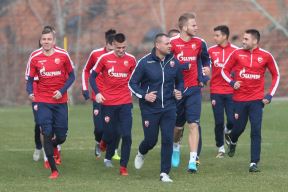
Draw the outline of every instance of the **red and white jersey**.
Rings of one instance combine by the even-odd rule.
[[[37,90],[34,90],[38,93],[35,96],[35,102],[54,103],[67,103],[67,92],[63,94],[61,99],[57,100],[53,98],[54,92],[61,89],[64,85],[68,77],[68,74],[73,71],[73,64],[67,52],[54,47],[55,52],[49,56],[44,55],[42,50],[33,52],[29,61],[27,65],[26,75],[32,77],[37,77],[39,78],[37,86]]]
[[[233,89],[223,78],[221,74],[221,71],[223,67],[225,62],[230,54],[236,49],[239,48],[234,45],[229,43],[228,42],[227,46],[223,47],[219,45],[215,45],[209,48],[208,51],[211,61],[211,74],[210,89],[210,93],[215,94],[231,94],[233,93]]]
[[[105,48],[99,48],[101,49],[94,50],[91,52],[89,57],[82,72],[82,89],[83,91],[88,90],[88,82],[90,74],[90,73],[92,69],[96,63],[100,56],[108,52],[107,51]],[[102,74],[98,74],[98,75],[95,81],[100,93],[103,88],[103,79]],[[92,100],[96,101],[95,100],[95,94],[92,90],[91,96]]]
[[[272,76],[272,82],[268,93],[272,96],[274,95],[278,86],[280,78],[279,70],[276,62],[273,57],[269,52],[259,48],[254,49],[253,51],[241,49],[236,50],[230,55],[225,64],[221,72],[224,79],[229,83],[232,81],[230,74],[232,68],[235,73],[234,81],[240,81],[240,89],[234,90],[233,99],[236,101],[245,101],[262,100],[264,97],[264,88],[265,72],[267,67]]]
[[[25,78],[27,81],[28,79],[29,74],[28,72],[28,68],[31,61],[31,58],[36,54],[43,51],[42,46],[41,48],[34,50],[30,55],[28,61],[26,65]],[[54,49],[56,49],[67,53],[67,52],[66,50],[61,48],[57,46],[55,46]],[[38,81],[38,77],[36,75],[34,78],[34,81]]]
[[[102,55],[98,60],[96,64],[93,68],[94,71],[99,74],[102,73],[104,83],[102,89],[100,93],[104,96],[105,100],[103,105],[118,105],[132,103],[132,96],[130,91],[128,87],[128,82],[133,71],[136,65],[136,60],[134,56],[130,54],[126,53],[123,57],[119,57],[115,55],[114,51],[112,51]]]
[[[200,58],[203,66],[208,66],[210,65],[210,61],[208,53],[207,52],[207,47],[205,42],[203,39],[196,37],[192,37],[191,40],[187,41],[188,42],[183,41],[180,37],[180,35],[179,35],[172,38],[171,39],[171,43],[172,47],[171,50],[176,58],[179,60],[180,64],[183,64],[189,62],[191,65],[190,69],[186,70],[183,70],[184,87],[187,88],[187,87],[198,86],[199,82],[198,81],[198,61]],[[207,53],[207,58],[204,59],[200,57],[203,51],[203,53]]]

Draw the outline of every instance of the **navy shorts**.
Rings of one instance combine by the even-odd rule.
[[[132,111],[133,105],[131,104],[121,104],[123,105],[107,106],[103,106],[103,113],[104,125],[103,123],[105,141],[109,140],[112,138],[116,138],[119,133],[121,137],[127,136],[131,136],[132,122]],[[106,137],[108,136],[109,138]]]
[[[183,127],[187,120],[188,123],[200,123],[201,105],[202,98],[201,93],[201,87],[197,86],[198,87],[191,87],[186,89],[183,93],[183,98],[177,102],[177,113],[176,126],[179,127]]]
[[[37,113],[39,125],[41,126],[42,132],[45,135],[51,135],[55,134],[55,135],[60,137],[64,137],[67,135],[68,127],[68,108],[67,103],[54,104],[38,102],[38,111]]]

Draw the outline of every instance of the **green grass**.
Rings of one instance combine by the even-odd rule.
[[[172,169],[171,174],[174,184],[164,184],[159,181],[160,157],[160,142],[146,157],[144,167],[139,171],[132,166],[139,142],[144,138],[140,122],[140,117],[138,105],[134,105],[134,112],[133,141],[130,161],[128,167],[130,176],[121,178],[118,173],[118,163],[114,161],[115,168],[107,169],[103,166],[103,159],[95,160],[93,152],[94,146],[91,113],[91,106],[87,105],[70,107],[69,122],[69,136],[62,149],[63,163],[59,168],[61,175],[58,180],[52,181],[47,178],[51,172],[44,169],[42,161],[36,163],[31,159],[34,148],[33,139],[33,124],[31,108],[27,106],[14,108],[0,108],[0,192],[25,191],[51,191],[55,192],[92,191],[132,191],[199,191],[288,191],[288,170],[287,161],[288,131],[287,127],[288,121],[287,113],[288,105],[287,101],[275,101],[265,108],[262,132],[262,150],[260,167],[262,172],[258,174],[248,174],[248,168],[250,157],[250,126],[247,126],[246,130],[239,140],[235,156],[233,158],[215,159],[216,151],[214,139],[212,110],[208,103],[203,104],[202,118],[203,140],[203,148],[201,156],[201,164],[198,174],[191,175],[186,172],[188,158],[187,133],[186,129],[182,150],[182,161],[178,169]]]

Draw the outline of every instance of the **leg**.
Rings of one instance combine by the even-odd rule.
[[[93,115],[94,131],[95,141],[99,143],[101,141],[103,133],[103,126],[102,109],[101,111],[102,107],[101,104],[97,103],[98,102],[93,101]]]
[[[227,122],[226,126],[228,130],[232,130],[234,123],[234,116],[233,118],[234,110],[234,103],[232,99],[233,94],[227,94],[226,97],[225,102],[224,104]]]
[[[37,103],[33,102],[32,103],[32,108],[34,119],[35,124],[34,131],[34,135],[35,149],[33,155],[33,159],[34,161],[38,161],[40,159],[41,155],[42,144],[40,138],[41,131],[40,130],[40,125],[38,124],[37,115],[38,107]]]
[[[107,149],[105,157],[105,159],[110,161],[111,160],[113,155],[114,155],[115,149],[115,142],[117,130],[118,116],[119,111],[118,106],[103,106],[103,114],[104,122],[103,131],[103,136],[105,136],[105,141],[107,145]]]
[[[158,114],[154,114],[148,113],[150,114],[145,114],[141,113],[142,117],[142,123],[144,134],[144,140],[140,143],[138,152],[136,156],[134,161],[134,165],[136,169],[141,169],[144,163],[144,155],[148,153],[156,144],[158,139],[159,127],[160,115],[162,114],[156,113]]]
[[[224,99],[222,95],[218,94],[211,94],[211,102],[214,116],[215,126],[215,130],[214,128],[215,133],[215,137],[216,145],[218,148],[222,147],[224,144]],[[225,151],[224,152],[225,154]]]
[[[55,104],[54,110],[53,113],[53,124],[54,136],[55,136],[53,140],[54,154],[54,158],[57,165],[60,165],[62,162],[60,153],[58,149],[58,146],[62,144],[66,141],[68,129],[68,107],[66,103],[62,103],[64,104]]]
[[[35,143],[36,149],[42,150],[40,149],[42,149],[42,145],[40,137],[41,132],[40,129],[40,125],[39,124],[35,124],[35,130],[34,128],[35,133],[34,137],[35,139]]]
[[[56,136],[52,147],[57,148],[57,145],[63,144],[65,141],[67,136],[68,128],[68,107],[66,103],[62,104],[56,104],[53,113],[53,118],[54,122],[53,125],[55,136]]]
[[[132,142],[131,134],[132,124],[132,104],[125,104],[127,105],[122,105],[119,112],[119,125],[120,123],[119,129],[120,135],[122,138],[121,152],[121,156],[120,165],[123,167],[127,167],[128,162],[130,157],[131,146]],[[117,136],[119,135],[117,131],[116,134],[116,138],[115,142],[117,142]]]
[[[198,129],[199,133],[199,139],[197,151],[197,156],[196,160],[200,160],[199,159],[201,153],[202,147],[202,133],[201,126],[199,123],[198,127],[199,131]]]
[[[235,121],[235,125],[234,125],[230,134],[231,141],[234,143],[237,143],[238,139],[243,132],[244,132],[248,119],[248,111],[247,102],[235,102],[235,111],[234,115]]]
[[[200,88],[193,87],[193,93],[187,97],[187,99],[185,105],[185,113],[188,124],[189,130],[189,139],[188,137],[190,152],[190,156],[189,165],[193,163],[193,170],[196,171],[196,164],[197,152],[199,140],[199,128],[201,109],[201,92]]]
[[[160,115],[158,114],[142,114],[142,123],[144,134],[144,140],[140,143],[139,148],[139,152],[143,155],[147,154],[149,150],[153,149],[153,148],[156,144],[158,140],[159,128]]]
[[[39,103],[38,106],[39,106],[38,111],[38,115],[39,123],[41,127],[44,138],[44,150],[46,154],[50,167],[52,172],[57,170],[54,158],[53,157],[53,145],[52,141],[53,133],[52,127],[53,119],[53,112],[51,104],[41,103]]]
[[[171,167],[171,158],[173,147],[173,133],[174,125],[176,121],[176,111],[174,110],[170,110],[166,112],[163,112],[160,120],[161,136],[161,172],[159,173],[164,173],[169,174]]]
[[[177,115],[176,120],[174,131],[174,141],[173,145],[172,162],[172,166],[174,167],[178,167],[180,163],[180,144],[183,137],[184,127],[186,121],[185,116],[185,109],[184,111],[185,103],[185,98],[184,98],[177,102],[176,108],[177,106],[177,112],[176,110]]]
[[[120,138],[121,138],[120,134],[118,134],[115,141],[116,146],[115,147],[115,152],[113,157],[111,157],[115,160],[120,160],[121,158],[118,153],[119,146],[120,142]]]
[[[248,120],[248,103],[246,102],[235,102],[235,113],[234,115],[235,119],[235,123],[230,134],[227,136],[228,140],[228,148],[229,146],[228,156],[233,157],[235,153],[236,145],[237,141],[240,136],[244,131]]]
[[[96,141],[94,153],[96,157],[96,158],[100,158],[101,156],[100,144],[99,144],[102,138],[103,134],[103,128],[102,105],[94,101],[93,102],[93,117],[94,129],[94,133],[95,141]]]
[[[251,163],[256,163],[256,164],[260,161],[261,145],[261,129],[263,110],[262,112],[263,106],[263,105],[262,101],[252,101],[249,107],[249,117],[251,125],[251,135],[250,133],[251,141]]]

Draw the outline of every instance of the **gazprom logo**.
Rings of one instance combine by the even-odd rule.
[[[60,76],[61,75],[61,71],[52,71],[48,72],[46,71],[44,66],[39,70],[41,71],[39,71],[41,76],[53,77],[54,76]]]
[[[219,63],[219,58],[217,58],[214,62],[214,66],[217,67],[223,68],[224,66],[224,64],[223,63]]]
[[[126,73],[120,73],[114,72],[114,66],[110,69],[108,69],[108,75],[112,77],[123,78],[125,78],[129,75]]]
[[[252,74],[246,73],[246,71],[244,67],[239,73],[239,75],[241,78],[248,79],[260,79],[261,76],[258,74]]]
[[[191,57],[183,56],[184,55],[182,50],[177,56],[177,59],[180,61],[188,62],[192,61],[196,61],[196,57],[194,56]]]

